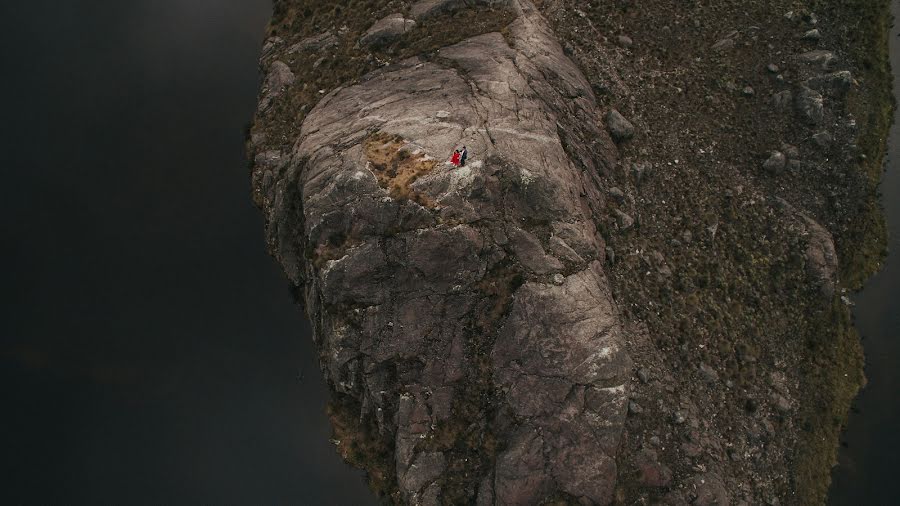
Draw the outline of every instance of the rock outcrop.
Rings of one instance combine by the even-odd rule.
[[[616,154],[588,82],[563,52],[540,13],[528,1],[512,1],[515,17],[506,34],[486,33],[441,49],[435,59],[410,58],[365,76],[360,83],[333,90],[307,115],[287,166],[277,174],[265,169],[261,181],[274,251],[294,283],[301,286],[328,382],[337,394],[360,408],[353,417],[374,420],[375,437],[384,438],[393,451],[389,480],[397,483],[400,500],[435,505],[440,495],[500,504],[535,503],[560,494],[603,505],[612,501],[617,475],[616,454],[625,416],[631,367],[624,345],[623,329],[602,268],[604,244],[596,232],[597,214],[605,196],[595,174],[614,166]],[[468,165],[458,168],[441,161],[462,144],[471,152]],[[363,39],[384,30],[382,19]],[[578,148],[565,143],[590,138]]]
[[[788,0],[750,11],[740,3],[672,9],[668,0],[610,5],[563,0],[532,3],[526,0],[376,0],[359,10],[280,0],[260,59],[264,78],[255,124],[249,134],[254,202],[265,212],[267,246],[283,267],[313,326],[320,363],[333,397],[329,408],[337,449],[349,462],[366,470],[375,493],[397,504],[806,504],[823,499],[843,414],[862,380],[860,348],[841,300],[849,265],[861,262],[851,243],[873,229],[874,218],[862,214],[873,191],[862,164],[863,107],[878,100],[866,86],[878,69],[861,65],[834,35],[841,20],[791,12]],[[469,159],[459,167],[445,160],[465,145]],[[749,16],[753,26],[730,26]]]

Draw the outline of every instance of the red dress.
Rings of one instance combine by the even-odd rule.
[[[451,158],[451,163],[455,166],[459,166],[460,160],[460,153],[457,151],[455,151]]]

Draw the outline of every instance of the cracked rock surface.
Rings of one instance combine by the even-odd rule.
[[[509,2],[515,17],[506,34],[484,33],[440,49],[433,58],[412,57],[364,76],[359,83],[332,90],[306,116],[289,160],[260,180],[273,248],[295,286],[301,287],[326,376],[336,395],[359,407],[350,416],[373,421],[371,438],[383,438],[393,455],[385,479],[396,484],[394,500],[433,505],[442,496],[500,504],[534,503],[558,495],[601,505],[612,501],[617,473],[615,458],[626,410],[631,364],[624,347],[624,331],[602,267],[604,243],[596,233],[596,214],[605,197],[595,174],[614,165],[616,153],[589,85],[556,41],[548,25],[529,1]],[[467,145],[470,163],[458,168],[443,162],[456,146]],[[416,12],[419,17],[442,8],[429,1]],[[591,139],[578,150],[565,144],[574,139]],[[364,37],[385,27],[382,19]],[[279,159],[269,154],[260,164]]]

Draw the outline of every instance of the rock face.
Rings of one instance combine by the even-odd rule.
[[[604,243],[596,233],[596,216],[605,195],[594,174],[614,166],[616,153],[589,85],[562,50],[542,16],[527,0],[509,3],[516,16],[507,36],[489,32],[441,49],[439,59],[411,58],[365,76],[359,84],[337,89],[322,99],[306,118],[286,171],[261,178],[273,249],[293,282],[303,288],[326,378],[338,396],[359,407],[351,416],[372,420],[377,436],[386,440],[394,455],[388,479],[397,483],[397,499],[412,503],[434,504],[440,496],[500,504],[534,503],[562,494],[600,505],[612,502],[617,475],[616,454],[626,411],[631,365],[624,348],[624,332],[602,268]],[[459,168],[440,162],[457,146],[467,145],[470,163]],[[597,147],[589,154],[566,145],[562,139],[594,138]]]
[[[861,139],[883,137],[868,120],[880,66],[863,66],[838,35],[846,16],[780,15],[794,7],[786,0],[748,11],[741,3],[675,8],[660,0],[621,5],[555,0],[532,4],[525,0],[372,0],[362,9],[285,0],[277,2],[261,57],[263,84],[255,123],[249,134],[254,202],[265,212],[267,246],[286,271],[294,295],[308,313],[332,400],[329,407],[337,450],[351,463],[367,470],[373,489],[387,502],[401,504],[810,504],[823,501],[840,428],[835,422],[862,380],[861,353],[839,300],[860,257],[853,251],[872,223],[864,205],[873,193]],[[465,145],[469,156],[461,167],[446,161]],[[853,13],[841,2],[826,0],[834,12]],[[821,40],[802,37],[815,28]]]

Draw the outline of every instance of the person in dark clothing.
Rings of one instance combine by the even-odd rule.
[[[467,146],[463,146],[462,149],[460,157],[460,166],[465,166],[468,154],[466,147]]]

